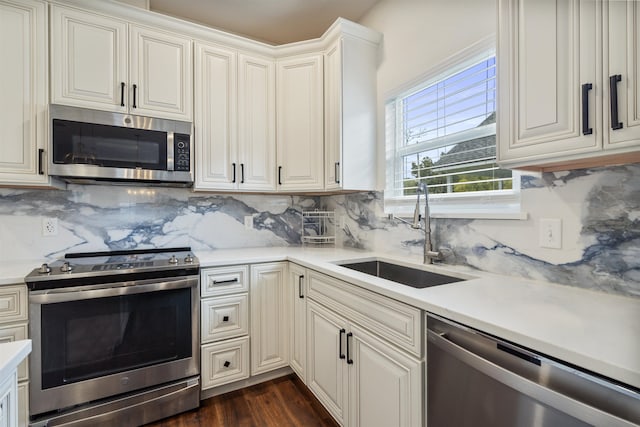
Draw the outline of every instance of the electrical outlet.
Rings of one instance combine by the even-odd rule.
[[[45,236],[56,236],[58,233],[58,222],[57,218],[43,218],[42,221],[42,235]]]
[[[562,249],[562,220],[555,218],[540,218],[539,239],[539,243],[540,247],[547,248]]]
[[[244,221],[245,229],[253,229],[253,216],[244,216]]]

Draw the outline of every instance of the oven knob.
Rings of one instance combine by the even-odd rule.
[[[65,261],[61,267],[60,268],[61,271],[64,272],[70,272],[73,270],[73,266],[71,266],[69,262]]]
[[[189,254],[184,258],[184,262],[190,264],[188,263],[193,263],[194,260],[191,254]]]
[[[171,264],[178,264],[179,261],[178,260],[175,256],[176,255],[172,255],[172,257],[170,258],[168,262]]]
[[[51,268],[49,267],[47,263],[43,263],[38,271],[41,274],[47,274],[51,272]]]

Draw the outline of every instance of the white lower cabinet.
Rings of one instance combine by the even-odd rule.
[[[244,265],[209,268],[202,268],[201,273],[201,308],[200,313],[201,323],[200,327],[201,343],[201,389],[205,390],[218,386],[249,378],[250,374],[249,363],[250,352],[249,325],[248,265]]]
[[[250,269],[251,273],[250,291],[251,319],[251,335],[252,339],[251,352],[251,376],[263,373],[289,365],[289,320],[285,288],[287,265],[286,261],[253,265]]]
[[[302,381],[306,383],[306,337],[307,285],[308,278],[305,268],[295,264],[289,264],[288,283],[287,293],[289,300],[289,308],[291,317],[290,324],[290,333],[289,337],[290,345],[290,366]]]
[[[385,427],[390,426],[422,426],[423,414],[423,362],[379,338],[372,333],[310,299],[307,303],[308,358],[307,375],[307,385],[339,424],[347,426]]]
[[[240,338],[227,340],[217,343],[203,345],[201,352],[201,365],[202,389],[205,390],[217,386],[248,378],[250,377],[249,362],[249,336]]]
[[[23,284],[8,286],[0,286],[0,343],[12,342],[28,338],[28,298],[27,287]],[[27,427],[28,423],[28,359],[25,359],[18,367],[16,371],[17,389],[12,388],[10,396],[6,393],[6,383],[0,386],[0,427],[9,426]],[[2,400],[8,397],[8,403]]]
[[[17,376],[15,372],[1,383],[0,381],[0,427],[13,427],[17,425],[17,413],[18,409],[17,400]]]

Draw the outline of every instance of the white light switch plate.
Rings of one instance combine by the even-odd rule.
[[[244,221],[245,229],[253,229],[253,216],[244,216]]]
[[[562,249],[562,220],[555,218],[540,218],[539,237],[539,243],[540,247],[547,248]]]

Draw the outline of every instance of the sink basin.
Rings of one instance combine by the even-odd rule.
[[[465,279],[449,276],[418,269],[376,260],[371,261],[364,261],[340,264],[340,266],[364,273],[370,275],[385,279],[420,289],[435,286],[467,280]]]

